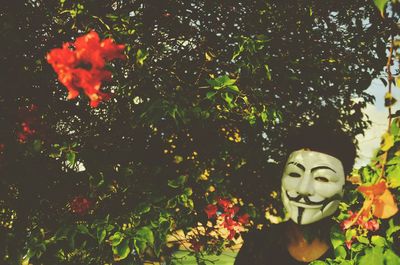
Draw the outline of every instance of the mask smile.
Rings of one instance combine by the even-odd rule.
[[[330,201],[330,199],[328,198],[318,202],[314,202],[310,200],[308,196],[306,196],[299,194],[298,196],[294,197],[290,196],[288,193],[288,191],[286,191],[286,194],[289,200],[293,202],[299,203],[303,205],[314,206],[321,206],[328,201]],[[304,200],[304,203],[299,201],[302,199]]]

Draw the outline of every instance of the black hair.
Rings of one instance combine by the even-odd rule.
[[[339,124],[316,123],[315,125],[298,128],[294,128],[289,132],[286,143],[287,157],[293,152],[302,149],[308,149],[330,155],[340,160],[342,163],[346,175],[350,173],[354,165],[356,154],[356,146],[351,136],[344,132]]]

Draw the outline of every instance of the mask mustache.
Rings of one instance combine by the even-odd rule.
[[[304,203],[299,201],[302,199],[304,200],[306,204],[311,205],[321,205],[329,199],[325,199],[321,201],[317,202],[315,202],[311,201],[309,197],[304,195],[299,194],[298,196],[294,197],[290,196],[286,190],[286,194],[290,201],[298,202],[299,203]]]

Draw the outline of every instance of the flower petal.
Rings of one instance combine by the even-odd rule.
[[[391,193],[387,188],[384,193],[376,199],[373,202],[375,206],[373,213],[373,215],[379,218],[383,218],[384,219],[389,218],[396,214],[398,212],[398,208]]]

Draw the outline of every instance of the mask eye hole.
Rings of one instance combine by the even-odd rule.
[[[291,177],[298,178],[302,176],[300,174],[295,172],[292,172],[288,174],[290,175],[289,176]]]
[[[321,176],[317,176],[319,177],[315,177],[315,181],[316,180],[320,182],[329,182],[329,179],[325,177]]]

